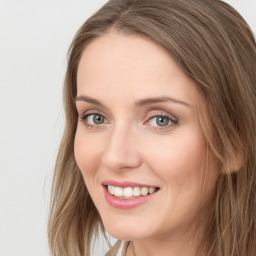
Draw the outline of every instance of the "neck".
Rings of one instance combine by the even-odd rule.
[[[198,241],[200,241],[199,237],[194,235],[189,239],[184,234],[181,239],[168,238],[164,237],[157,240],[151,239],[136,240],[129,243],[127,250],[126,256],[155,256],[159,255],[164,256],[195,256],[206,255],[206,250],[201,250],[199,255],[197,250],[198,246]]]

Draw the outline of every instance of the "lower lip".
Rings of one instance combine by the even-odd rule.
[[[133,198],[128,199],[120,198],[116,197],[109,193],[108,189],[104,186],[104,192],[106,201],[113,207],[115,208],[124,209],[131,209],[139,206],[147,202],[155,196],[158,192],[158,191],[153,193],[146,196],[133,197]]]

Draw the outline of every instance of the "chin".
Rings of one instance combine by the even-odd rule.
[[[107,230],[108,233],[113,237],[119,240],[130,241],[138,240],[144,238],[139,235],[140,234],[135,234],[136,231],[133,231],[134,234],[131,234],[131,232],[123,231],[111,230]]]
[[[147,227],[147,231],[143,231],[144,229],[142,226],[134,223],[132,225],[127,222],[115,221],[117,222],[110,222],[110,223],[106,221],[105,223],[103,220],[103,224],[107,232],[113,237],[120,240],[127,240],[127,241],[140,239],[144,238],[146,232],[147,235],[148,233],[148,229]]]

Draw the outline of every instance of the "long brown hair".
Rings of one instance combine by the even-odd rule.
[[[90,197],[74,158],[74,139],[78,117],[74,102],[76,95],[76,80],[78,65],[84,49],[93,40],[112,30],[125,34],[137,34],[151,39],[166,49],[184,72],[193,79],[204,96],[207,106],[207,119],[210,123],[213,131],[210,135],[202,120],[202,128],[211,150],[220,161],[221,174],[217,182],[213,205],[213,211],[209,219],[209,227],[201,246],[207,245],[209,256],[254,256],[256,251],[256,98],[256,43],[252,32],[247,24],[237,11],[227,4],[219,0],[111,0],[84,23],[77,33],[70,48],[64,90],[64,98],[66,117],[66,126],[58,155],[53,179],[51,205],[48,230],[50,248],[53,256],[90,256],[90,247],[92,236],[100,232],[105,233],[99,214]]]

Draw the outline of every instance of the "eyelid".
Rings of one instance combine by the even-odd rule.
[[[106,119],[109,120],[109,119],[106,114],[105,115],[102,111],[94,109],[91,109],[84,111],[82,115],[81,114],[80,119],[82,119],[86,117],[87,116],[94,114],[98,114],[102,116]]]
[[[80,117],[79,115],[79,120],[84,124],[87,129],[98,129],[102,128],[106,125],[109,124],[109,120],[107,116],[100,111],[95,109],[92,109],[84,111],[82,115]],[[100,124],[92,124],[88,122],[88,117],[92,116],[93,115],[99,115],[103,117],[104,118],[104,122]]]
[[[147,114],[145,119],[148,121],[149,119],[154,117],[157,116],[165,116],[169,118],[174,122],[178,122],[179,121],[177,117],[173,115],[168,113],[168,112],[161,110],[153,110],[155,111],[151,111]]]
[[[172,115],[165,111],[159,110],[161,111],[153,111],[148,114],[147,113],[146,120],[143,124],[149,126],[151,130],[152,129],[158,131],[170,130],[173,126],[177,125],[179,120],[178,119],[178,118]],[[160,116],[169,118],[172,123],[173,124],[171,124],[164,126],[153,126],[149,124],[149,121],[153,118],[158,117]]]

